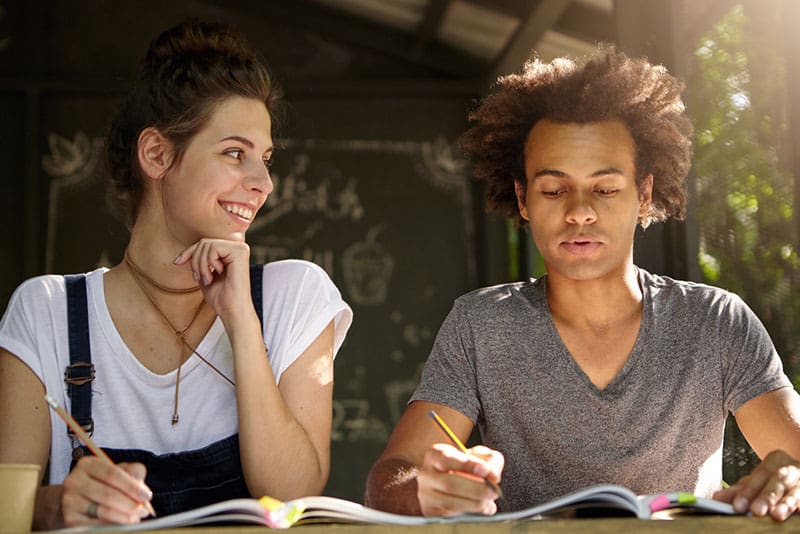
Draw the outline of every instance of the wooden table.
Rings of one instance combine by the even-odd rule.
[[[285,532],[298,534],[513,534],[536,533],[540,534],[563,533],[609,534],[626,533],[691,533],[695,532],[756,534],[800,532],[800,515],[796,515],[782,524],[765,518],[718,516],[685,516],[670,520],[641,520],[630,518],[568,519],[491,523],[467,523],[414,526],[352,525],[337,524],[296,526]],[[262,534],[269,531],[264,527],[244,526],[207,526],[151,531],[166,534]]]

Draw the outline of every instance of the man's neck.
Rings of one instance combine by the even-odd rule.
[[[627,321],[641,314],[642,294],[635,266],[631,264],[620,271],[612,273],[602,278],[587,280],[576,280],[565,277],[557,273],[547,273],[547,300],[554,320],[568,326],[581,329],[588,328],[594,330],[612,328],[618,323]]]

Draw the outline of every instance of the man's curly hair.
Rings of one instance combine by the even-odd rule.
[[[489,182],[489,207],[523,224],[519,211],[514,186],[515,179],[525,185],[525,142],[533,126],[543,118],[558,122],[583,123],[611,120],[624,122],[636,143],[636,184],[649,174],[653,174],[653,199],[650,213],[639,222],[644,226],[673,217],[681,220],[685,215],[685,180],[690,168],[692,127],[681,98],[683,83],[669,74],[663,66],[650,64],[646,59],[630,57],[605,44],[581,63],[565,58],[558,58],[548,63],[535,59],[529,60],[519,73],[499,78],[492,91],[469,116],[472,125],[459,139],[460,145],[472,162],[474,177]]]

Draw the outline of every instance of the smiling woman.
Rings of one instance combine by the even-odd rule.
[[[122,264],[80,275],[42,276],[26,281],[16,291],[0,324],[0,424],[29,430],[0,436],[0,462],[49,464],[49,482],[37,495],[34,523],[36,529],[140,521],[150,500],[159,516],[234,497],[271,495],[282,500],[320,492],[328,478],[334,358],[350,325],[352,313],[323,269],[304,261],[288,260],[252,267],[245,235],[273,188],[268,168],[272,152],[271,114],[277,98],[266,70],[239,34],[224,26],[188,21],[164,32],[151,43],[139,76],[113,122],[106,142],[113,195],[126,215],[131,234]],[[71,412],[117,465],[110,465],[76,447],[60,419],[49,417],[43,398],[46,391]]]

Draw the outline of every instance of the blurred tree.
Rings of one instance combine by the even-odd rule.
[[[688,104],[696,129],[694,171],[696,178],[697,217],[699,230],[699,262],[706,281],[740,294],[763,321],[783,358],[787,372],[794,376],[800,339],[798,335],[800,298],[796,291],[800,266],[797,231],[794,222],[794,177],[784,169],[781,161],[782,143],[787,137],[785,68],[777,33],[767,28],[779,26],[779,10],[749,10],[737,5],[701,41],[695,53],[695,67],[687,85]]]
[[[702,37],[695,50],[694,68],[687,82],[687,101],[696,129],[694,165],[696,209],[699,238],[699,262],[706,282],[737,292],[750,306],[764,323],[784,361],[785,370],[799,387],[797,356],[800,345],[800,297],[797,290],[800,274],[797,222],[795,218],[795,178],[789,171],[788,120],[785,58],[781,31],[781,9],[764,9],[763,2],[740,2]],[[732,482],[749,471],[757,459],[737,430],[732,417],[726,435],[725,478]]]

